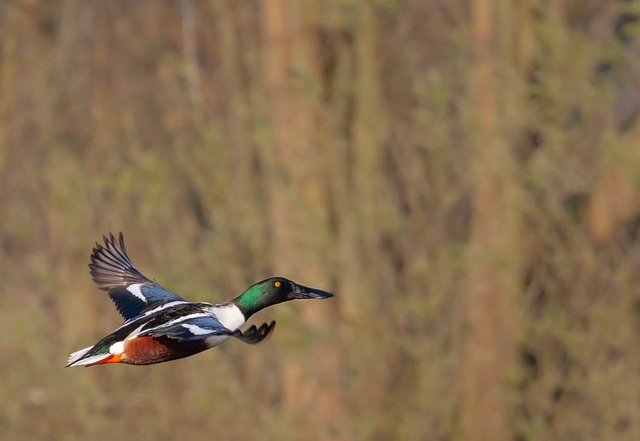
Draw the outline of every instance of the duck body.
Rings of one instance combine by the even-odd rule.
[[[243,332],[241,329],[252,314],[266,307],[289,300],[306,298],[321,299],[331,297],[332,293],[300,285],[282,277],[266,279],[251,286],[243,294],[228,302],[219,304],[189,302],[142,275],[133,265],[126,252],[123,236],[121,232],[117,242],[113,235],[104,238],[104,245],[97,244],[91,256],[90,272],[98,287],[106,291],[125,320],[120,327],[91,346],[72,353],[69,357],[67,366],[91,366],[103,364],[118,363],[137,365],[148,365],[183,358],[216,346],[232,337],[249,344],[256,344],[266,340],[273,333],[275,322],[265,323],[258,327],[254,325]]]
[[[222,343],[232,336],[244,337],[244,333],[235,332],[246,323],[244,317],[238,308],[231,304],[214,305],[207,303],[194,303],[183,301],[172,301],[153,307],[142,314],[127,320],[124,324],[92,346],[76,352],[69,358],[69,365],[80,365],[89,366],[110,363],[122,363],[140,365],[153,364],[186,357],[216,346]],[[261,337],[256,343],[266,338],[274,330],[275,322],[262,329]]]

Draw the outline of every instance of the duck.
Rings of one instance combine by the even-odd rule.
[[[219,345],[232,338],[251,345],[263,342],[270,337],[274,330],[276,322],[264,323],[260,326],[252,325],[243,332],[242,327],[253,314],[272,305],[298,299],[325,299],[335,296],[330,292],[305,286],[283,277],[272,277],[253,284],[240,295],[224,303],[191,302],[164,288],[157,282],[146,277],[134,266],[126,251],[123,233],[119,232],[118,239],[111,233],[102,237],[104,244],[97,243],[92,252],[89,265],[90,275],[99,289],[106,291],[125,321],[122,325],[93,345],[74,352],[69,356],[67,366],[92,366],[119,363],[134,365],[150,365],[188,357]]]

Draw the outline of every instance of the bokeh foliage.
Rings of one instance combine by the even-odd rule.
[[[60,1],[14,0],[0,2],[0,321],[0,437],[4,440],[198,439],[367,440],[634,440],[640,438],[639,274],[640,176],[638,2],[584,0],[328,1]],[[91,344],[121,322],[106,296],[91,285],[86,266],[91,245],[105,232],[124,231],[129,252],[142,272],[190,299],[215,302],[229,299],[257,280],[276,274],[337,293],[331,301],[288,304],[264,311],[253,321],[277,319],[279,326],[270,342],[254,348],[233,342],[186,360],[148,367],[115,366],[64,370],[67,353]]]

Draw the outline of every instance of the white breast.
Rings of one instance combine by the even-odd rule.
[[[231,305],[218,306],[210,310],[216,317],[219,322],[228,329],[234,331],[242,327],[245,323],[245,317],[236,305],[230,304]]]

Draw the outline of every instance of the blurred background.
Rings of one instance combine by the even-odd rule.
[[[436,0],[90,1],[0,1],[0,321],[0,431],[2,440],[472,440],[640,440],[640,245],[637,240],[640,223],[640,89],[639,2],[615,0]],[[278,329],[267,343],[253,348],[234,341],[191,358],[148,367],[122,365],[64,369],[68,353],[90,345],[122,323],[106,294],[93,287],[87,267],[91,247],[108,232],[124,232],[131,258],[143,273],[193,301],[221,302],[234,297],[254,282],[275,274],[337,293],[333,300],[288,303],[262,312],[250,322],[277,320]]]

